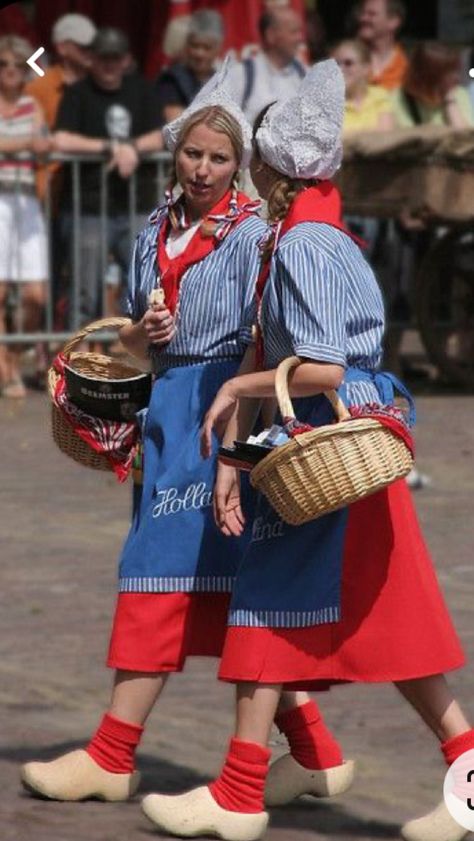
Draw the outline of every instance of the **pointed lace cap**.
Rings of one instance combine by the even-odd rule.
[[[243,154],[240,168],[246,168],[249,163],[252,151],[252,130],[242,111],[233,98],[234,94],[229,74],[233,61],[230,56],[227,56],[221,67],[200,90],[191,103],[177,118],[163,127],[163,133],[164,141],[168,150],[173,153],[177,147],[183,127],[190,116],[202,109],[209,106],[220,106],[228,112],[237,122],[241,128],[243,143]]]
[[[330,59],[313,65],[301,83],[296,95],[276,103],[269,108],[256,135],[260,155],[265,162],[279,172],[292,178],[303,179],[330,179],[340,166],[342,158],[342,128],[345,100],[345,87],[342,73],[335,60]]]

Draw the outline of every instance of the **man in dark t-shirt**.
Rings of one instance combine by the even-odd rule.
[[[65,234],[71,239],[73,208],[80,206],[80,268],[79,272],[81,321],[95,317],[101,311],[102,283],[107,268],[104,261],[117,267],[124,281],[128,263],[131,240],[157,202],[156,165],[139,163],[142,154],[161,150],[163,146],[158,117],[158,103],[152,85],[135,72],[130,72],[130,58],[128,41],[124,33],[117,29],[106,28],[99,30],[92,45],[93,61],[88,77],[66,89],[58,114],[54,133],[55,150],[67,154],[106,154],[109,159],[107,164],[95,162],[80,164],[80,195],[77,190],[73,167],[69,167],[70,177],[66,178],[61,203]],[[130,228],[130,178],[136,172],[136,210],[134,230]],[[105,230],[107,242],[100,241]],[[105,218],[100,214],[105,207]]]

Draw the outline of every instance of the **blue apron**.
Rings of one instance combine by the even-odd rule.
[[[154,384],[150,404],[144,424],[144,472],[141,492],[136,492],[134,514],[130,531],[124,546],[119,566],[119,591],[127,592],[231,592],[237,567],[249,539],[250,529],[240,538],[224,537],[214,523],[212,500],[216,471],[218,443],[215,439],[213,456],[205,461],[201,456],[199,434],[204,416],[221,385],[236,374],[240,360],[233,360],[171,368],[160,375]],[[242,504],[248,510],[250,489],[245,481],[242,487]]]
[[[252,527],[251,540],[238,571],[234,588],[228,624],[238,626],[287,628],[308,626],[335,622],[340,619],[341,584],[345,536],[349,508],[344,508],[299,526],[292,526],[282,521],[263,495],[259,495]],[[345,371],[344,382],[337,392],[347,406],[347,384],[357,382],[374,383],[381,405],[393,405],[395,387],[408,399],[410,424],[415,420],[413,401],[405,387],[391,374],[350,368]],[[333,422],[334,415],[331,405],[324,395],[293,400],[297,420],[318,426]]]

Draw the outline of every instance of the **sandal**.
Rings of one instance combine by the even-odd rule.
[[[10,399],[24,399],[27,394],[27,390],[21,378],[19,378],[11,381],[5,385],[2,389],[1,393],[3,397]]]

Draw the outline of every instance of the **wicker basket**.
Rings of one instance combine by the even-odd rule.
[[[79,344],[86,336],[93,332],[110,329],[118,329],[130,323],[130,319],[123,317],[111,317],[92,322],[79,331],[67,342],[62,351],[69,366],[79,373],[99,381],[110,380],[128,380],[144,372],[113,358],[102,354],[90,352],[73,352],[73,348]],[[106,456],[93,450],[74,430],[62,411],[52,402],[52,429],[53,439],[61,451],[77,462],[87,467],[98,470],[112,470],[112,466]],[[48,389],[52,401],[60,374],[52,366],[48,372]]]
[[[284,521],[293,525],[299,525],[345,506],[374,492],[407,475],[412,466],[412,456],[404,442],[396,434],[373,418],[350,419],[350,414],[334,390],[324,393],[333,406],[338,422],[320,427],[297,436],[288,443],[276,448],[253,468],[250,474],[251,484],[264,494]],[[288,372],[302,362],[296,357],[290,357],[279,365],[276,376],[276,391],[280,411],[283,417],[294,417],[294,410],[288,392]]]

